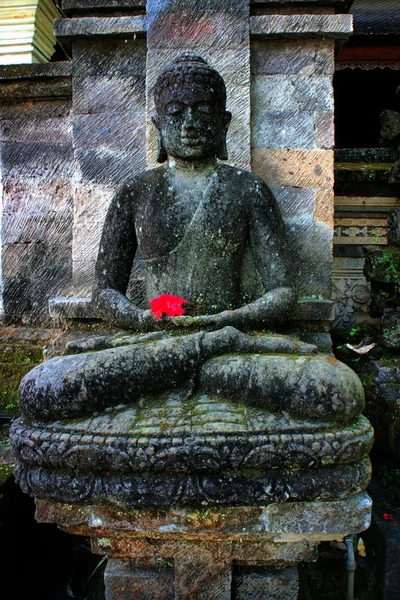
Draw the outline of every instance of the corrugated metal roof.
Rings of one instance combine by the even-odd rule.
[[[400,35],[400,0],[355,0],[350,11],[354,16],[354,35]]]

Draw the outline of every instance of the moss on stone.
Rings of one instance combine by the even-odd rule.
[[[23,377],[34,367],[42,361],[42,348],[39,346],[26,345],[18,343],[12,344],[9,343],[0,345],[0,413],[8,415],[14,415],[19,413],[18,396],[18,391],[19,385]]]

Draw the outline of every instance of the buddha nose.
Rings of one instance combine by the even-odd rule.
[[[193,128],[195,124],[193,111],[192,108],[188,108],[185,114],[185,116],[183,124],[183,128],[187,129],[188,128]]]

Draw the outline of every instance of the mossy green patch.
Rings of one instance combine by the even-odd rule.
[[[18,391],[19,385],[23,377],[34,367],[42,361],[42,348],[39,346],[16,344],[14,345],[9,343],[0,345],[0,413],[8,415],[13,415],[18,414],[19,410],[18,399]]]

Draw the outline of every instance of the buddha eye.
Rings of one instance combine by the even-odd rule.
[[[200,113],[201,114],[211,115],[213,113],[213,109],[211,104],[207,102],[201,102],[197,104],[196,105],[196,112]]]
[[[167,105],[166,110],[166,114],[169,116],[176,116],[180,115],[184,112],[184,108],[182,104],[173,102]]]

